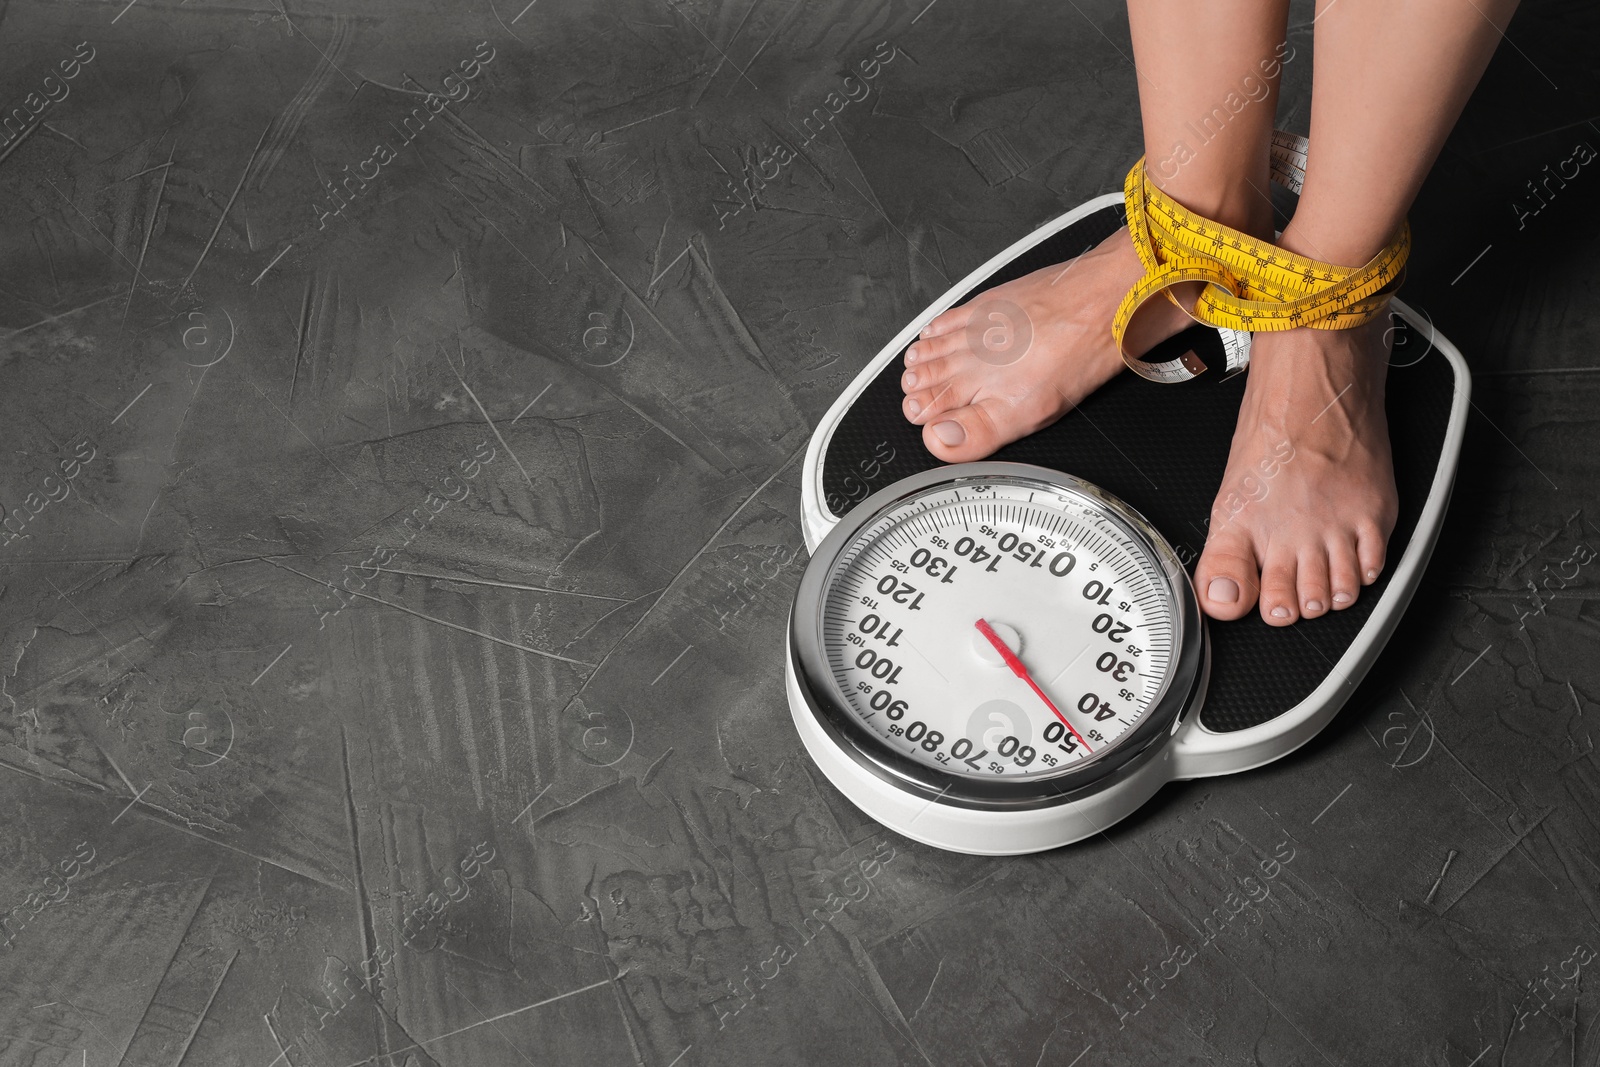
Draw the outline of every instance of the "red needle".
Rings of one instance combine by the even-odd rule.
[[[1083,746],[1086,752],[1093,753],[1085,740],[1036,683],[1021,660],[1003,641],[986,620],[981,618],[974,624],[1001,656],[1008,667],[1019,677],[1023,679]]]

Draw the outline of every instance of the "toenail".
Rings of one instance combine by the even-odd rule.
[[[1323,604],[1317,600],[1311,600],[1306,602],[1305,609],[1308,612],[1319,612],[1323,610]]]
[[[1216,577],[1210,582],[1207,589],[1207,598],[1220,603],[1232,603],[1237,601],[1239,596],[1239,586],[1232,580],[1225,577]]]
[[[1336,604],[1346,604],[1351,602],[1353,598],[1350,593],[1340,592],[1333,595],[1333,602]]]
[[[1289,618],[1289,611],[1283,606],[1273,607],[1271,615],[1276,618]]]
[[[922,409],[922,405],[915,399],[908,400],[908,408],[912,416],[918,415]]]
[[[941,442],[948,446],[955,446],[961,444],[965,437],[965,430],[959,423],[952,421],[946,421],[936,424],[933,428],[934,432]]]
[[[1374,581],[1378,575],[1378,571],[1375,569],[1370,569],[1366,571],[1366,580],[1370,582]]]
[[[918,379],[917,375],[913,372],[908,371],[905,376],[905,384],[907,388],[913,388],[916,386]]]
[[[920,353],[914,344],[906,351],[906,362],[909,364],[914,363],[918,360]]]

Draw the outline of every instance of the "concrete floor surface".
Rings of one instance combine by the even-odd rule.
[[[529,1064],[758,1065],[1599,1064],[1600,764],[1596,762],[1600,283],[1596,106],[1596,6],[1569,0],[1525,4],[1412,214],[1417,246],[1405,295],[1462,348],[1475,372],[1475,406],[1450,518],[1423,587],[1377,669],[1324,735],[1292,757],[1247,775],[1176,785],[1106,836],[1046,855],[989,861],[917,846],[861,816],[809,763],[788,718],[781,679],[785,616],[806,558],[797,519],[800,459],[815,420],[887,338],[953,281],[1044,220],[1119,185],[1141,146],[1126,16],[1118,3],[537,1],[15,0],[0,10],[0,328],[0,758],[0,1064],[224,1067]],[[1294,4],[1280,126],[1304,131],[1309,113],[1311,8]]]

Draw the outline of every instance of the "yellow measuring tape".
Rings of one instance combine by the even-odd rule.
[[[1229,370],[1241,369],[1248,361],[1248,332],[1299,328],[1348,329],[1383,315],[1390,296],[1400,286],[1411,243],[1409,225],[1404,222],[1390,243],[1367,264],[1353,269],[1300,256],[1190,212],[1150,182],[1142,157],[1128,173],[1124,188],[1128,227],[1146,274],[1124,297],[1113,321],[1113,335],[1127,365],[1142,377],[1163,382],[1190,380],[1207,368],[1191,354],[1162,363],[1131,356],[1121,347],[1128,324],[1143,302],[1184,282],[1206,282],[1191,314],[1200,322],[1218,328],[1224,335]],[[1308,141],[1296,135],[1274,131],[1271,148],[1272,180],[1298,194],[1303,186]]]

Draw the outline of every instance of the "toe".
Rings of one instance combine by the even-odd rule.
[[[926,424],[928,420],[954,408],[958,408],[970,402],[972,394],[971,385],[963,386],[959,377],[952,377],[930,387],[908,393],[902,405],[907,420],[915,424]]]
[[[1296,584],[1298,561],[1296,556],[1289,548],[1276,546],[1268,550],[1266,562],[1261,571],[1260,613],[1263,619],[1271,625],[1278,626],[1289,625],[1299,617],[1299,601]]]
[[[1201,608],[1210,617],[1225,621],[1240,618],[1248,612],[1255,602],[1259,583],[1256,557],[1248,533],[1229,521],[1220,526],[1213,526],[1195,573],[1195,584]]]
[[[1305,618],[1315,618],[1324,614],[1330,609],[1331,602],[1330,571],[1326,550],[1319,544],[1312,544],[1302,549],[1299,557],[1296,584],[1301,615]]]
[[[930,321],[920,333],[919,337],[925,339],[947,335],[959,331],[965,327],[971,316],[970,305],[962,305],[943,312]]]
[[[1385,566],[1386,539],[1376,525],[1371,523],[1364,523],[1358,527],[1356,550],[1363,584],[1370,585],[1375,581]]]
[[[906,367],[916,367],[952,354],[962,345],[963,335],[958,333],[926,339],[919,339],[907,348],[905,355]]]
[[[1018,421],[1015,410],[1004,401],[993,397],[984,397],[974,402],[948,409],[936,420],[924,426],[923,439],[930,452],[946,463],[967,462],[983,458],[1020,436],[1023,428]]]
[[[1358,597],[1362,583],[1355,538],[1346,534],[1334,538],[1326,548],[1328,561],[1332,609],[1341,610],[1352,605]]]
[[[957,371],[956,360],[949,358],[935,358],[928,362],[919,362],[908,366],[903,373],[901,382],[903,390],[909,395],[917,390],[936,392]]]

